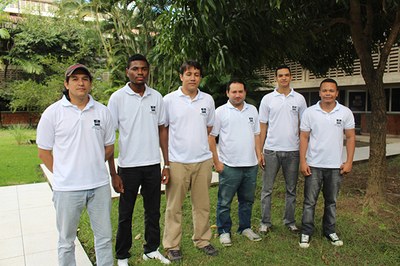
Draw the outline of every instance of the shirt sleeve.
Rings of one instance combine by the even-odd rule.
[[[255,135],[259,135],[260,133],[260,124],[259,117],[257,111],[258,110],[255,110],[254,121],[255,119],[253,128],[254,134]]]
[[[345,121],[345,125],[344,129],[354,129],[355,127],[355,121],[353,113],[348,108],[347,113],[347,115]]]
[[[112,94],[110,98],[107,106],[110,112],[112,120],[113,129],[114,131],[118,129],[119,124],[118,119],[118,106],[116,102],[116,96],[115,94],[116,93]]]
[[[307,108],[307,106],[304,96],[303,97],[300,93],[301,97],[300,96],[299,110],[299,118],[301,121],[302,117],[302,116],[304,112]]]
[[[55,137],[55,129],[54,125],[48,117],[46,112],[44,112],[38,124],[37,129],[37,133],[36,142],[38,147],[45,150],[52,150],[54,145]]]
[[[209,105],[209,114],[207,118],[207,126],[210,127],[214,125],[215,119],[215,104],[213,99],[210,95],[209,98],[210,96]]]
[[[268,123],[269,117],[269,112],[267,104],[267,95],[265,95],[262,99],[261,104],[260,102],[259,113],[259,122],[264,123]]]
[[[210,135],[214,136],[218,136],[220,132],[221,126],[221,115],[222,115],[220,111],[219,110],[221,109],[217,109],[215,112],[215,119],[213,127],[211,133],[210,131]]]
[[[306,132],[310,132],[311,130],[311,128],[309,120],[309,111],[307,108],[303,113],[301,118],[300,129],[302,131]]]
[[[106,115],[105,136],[104,140],[105,146],[108,146],[114,144],[115,140],[115,129],[113,119],[111,113],[107,108],[106,110]]]
[[[162,96],[160,96],[159,103],[159,110],[158,123],[159,127],[161,125],[165,125],[166,123],[166,113],[165,106]]]
[[[165,118],[165,122],[164,124],[166,127],[169,126],[169,107],[168,109],[169,103],[169,97],[171,96],[167,95],[165,97],[164,95],[163,102],[164,112]]]

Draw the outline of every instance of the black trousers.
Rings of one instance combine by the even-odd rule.
[[[159,226],[160,212],[161,184],[161,173],[160,164],[155,165],[126,168],[118,167],[118,173],[122,179],[124,187],[124,193],[120,193],[119,204],[119,214],[118,229],[116,239],[116,259],[122,259],[129,258],[130,254],[129,251],[132,245],[132,217],[139,188],[140,187],[140,192],[143,198],[144,212],[145,236],[144,253],[148,253],[157,250],[160,244],[160,224]]]

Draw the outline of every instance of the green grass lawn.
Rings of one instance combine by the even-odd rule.
[[[246,238],[236,234],[232,235],[233,247],[222,247],[219,242],[216,229],[212,229],[213,233],[212,244],[219,249],[220,253],[218,257],[208,257],[194,247],[191,240],[192,232],[192,223],[190,197],[188,196],[184,204],[182,250],[184,257],[182,265],[303,265],[400,265],[400,246],[399,207],[390,205],[383,207],[384,211],[379,215],[363,212],[362,197],[348,192],[352,189],[344,188],[339,196],[337,216],[337,232],[344,242],[344,247],[333,247],[321,234],[321,222],[323,210],[323,200],[320,196],[315,218],[316,230],[309,249],[301,249],[298,245],[298,236],[288,231],[283,225],[282,220],[284,205],[284,181],[280,174],[276,181],[273,199],[273,230],[265,236],[261,242],[251,242]],[[146,265],[161,265],[153,261],[144,262],[141,257],[143,253],[144,234],[143,203],[142,198],[138,197],[134,214],[132,231],[134,238],[131,252],[130,265],[136,265],[142,263]],[[79,238],[93,263],[95,260],[93,245],[93,237],[86,212],[80,225]],[[261,217],[260,202],[261,179],[259,175],[253,214],[253,229],[257,232]],[[299,181],[296,216],[298,225],[301,225],[301,220],[304,180],[301,176]],[[210,191],[211,205],[211,224],[215,224],[215,218],[218,187],[212,187]],[[114,245],[117,227],[118,207],[118,199],[113,199],[112,220],[114,235]],[[238,221],[237,212],[237,199],[232,205],[233,233],[237,230]],[[163,194],[161,212],[161,228],[164,224],[165,196]],[[358,169],[366,169],[367,163],[354,165]],[[400,166],[400,157],[395,157],[394,165]],[[345,178],[353,179],[350,175]],[[346,182],[342,185],[346,187]]]
[[[40,160],[37,155],[37,146],[32,144],[28,144],[30,139],[35,139],[36,131],[31,129],[23,129],[22,135],[22,144],[18,144],[16,139],[13,135],[13,131],[10,129],[2,129],[0,132],[0,186],[23,184],[40,182],[44,182],[45,180],[39,166]]]
[[[319,200],[316,215],[316,231],[312,239],[310,248],[301,250],[298,246],[298,236],[291,233],[282,225],[282,220],[284,204],[284,183],[281,175],[277,177],[273,198],[273,231],[264,237],[263,241],[254,243],[239,235],[232,234],[233,246],[225,248],[220,245],[216,233],[216,229],[212,229],[214,236],[211,242],[221,251],[218,257],[208,257],[196,249],[191,241],[192,231],[191,205],[189,194],[184,204],[182,250],[184,257],[182,265],[298,265],[400,265],[400,213],[399,202],[393,201],[389,204],[383,205],[379,214],[370,213],[363,209],[362,201],[365,190],[368,163],[359,163],[354,166],[353,172],[345,177],[338,202],[337,223],[337,232],[344,242],[344,247],[334,247],[326,239],[321,236],[321,223],[323,198]],[[0,134],[0,186],[41,182],[45,181],[39,167],[40,161],[37,156],[37,145],[24,144],[18,145],[10,130],[1,129]],[[145,262],[141,259],[144,233],[142,198],[138,197],[134,215],[132,232],[134,237],[130,265],[135,265],[141,263],[145,265],[161,265],[152,261]],[[93,237],[87,213],[84,213],[80,223],[78,236],[93,263],[95,259],[93,244]],[[399,193],[399,185],[400,155],[390,159],[388,164],[389,176],[392,192]],[[253,229],[257,231],[261,216],[260,205],[261,178],[259,176],[257,185],[256,198],[253,210]],[[296,216],[298,226],[301,222],[304,178],[299,179]],[[218,188],[213,186],[210,190],[211,206],[211,224],[215,224],[215,217]],[[114,234],[114,240],[117,227],[118,207],[118,199],[113,199],[112,218]],[[237,230],[237,202],[235,199],[232,207],[233,231]],[[162,195],[161,219],[160,223],[163,230],[164,223],[165,195]],[[35,130],[26,130],[26,142],[35,138]]]

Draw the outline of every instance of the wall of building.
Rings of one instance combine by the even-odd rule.
[[[387,134],[392,135],[400,135],[400,114],[387,114]],[[370,125],[371,115],[370,113],[366,113],[361,115],[361,133],[370,133]]]
[[[0,125],[4,127],[13,125],[18,124],[26,125],[31,126],[37,126],[38,123],[40,118],[40,114],[27,112],[10,112],[2,111],[0,117]]]

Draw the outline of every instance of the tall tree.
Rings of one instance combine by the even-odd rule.
[[[5,52],[2,57],[3,61],[7,64],[16,66],[23,71],[23,76],[24,81],[9,80],[0,92],[0,96],[5,99],[10,101],[10,107],[13,111],[20,110],[24,110],[32,112],[41,112],[47,106],[59,98],[63,87],[63,80],[62,76],[67,66],[73,63],[79,62],[87,64],[94,67],[96,61],[95,52],[97,50],[95,42],[90,41],[90,35],[92,31],[81,24],[69,19],[61,19],[49,17],[45,17],[31,16],[27,15],[18,21],[12,29],[11,36],[10,49]]]
[[[105,56],[107,67],[110,71],[115,85],[117,86],[126,81],[125,72],[127,57],[136,53],[141,53],[147,55],[154,46],[154,39],[155,31],[154,22],[157,16],[169,5],[168,0],[162,0],[158,1],[152,0],[143,1],[97,0],[86,1],[82,0],[62,0],[60,4],[60,14],[72,15],[77,18],[93,21],[92,25],[96,31],[98,39],[102,46],[102,52]]]
[[[366,87],[371,99],[370,160],[369,175],[366,196],[366,205],[376,210],[379,204],[384,198],[384,181],[386,177],[386,106],[383,85],[383,75],[390,50],[399,40],[400,17],[399,12],[399,1],[393,0],[331,0],[327,1],[307,0],[286,1],[282,0],[263,1],[259,0],[235,1],[224,0],[218,1],[212,0],[202,1],[181,0],[176,2],[158,19],[159,33],[155,50],[157,56],[162,57],[174,62],[190,57],[198,58],[215,75],[232,73],[246,76],[262,65],[272,67],[286,59],[298,62],[318,75],[323,75],[331,68],[341,68],[351,73],[354,58],[359,58]],[[371,58],[374,53],[379,53],[379,61],[376,66]]]

